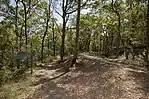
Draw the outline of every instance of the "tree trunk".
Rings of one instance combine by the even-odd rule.
[[[63,13],[63,23],[62,34],[61,38],[62,36],[61,49],[60,56],[62,61],[65,54],[64,50],[65,52],[65,39],[66,25],[65,16],[66,18],[65,13],[64,11]]]
[[[32,42],[31,40],[31,52],[30,57],[31,55],[30,59],[31,57],[31,67],[30,65],[31,71],[31,75],[33,72],[33,52],[32,45],[33,47]]]
[[[78,6],[77,13],[77,17],[76,22],[77,20],[76,25],[76,33],[75,46],[75,51],[73,61],[73,63],[72,66],[75,62],[76,64],[76,60],[78,55],[78,50],[79,46],[78,48],[79,36],[79,32],[80,28],[79,30],[80,24],[80,10],[81,0],[78,0]]]
[[[25,41],[26,47],[26,52],[27,50],[28,41],[27,28],[27,15],[26,10],[26,6],[24,7],[25,19],[25,39],[26,37]]]
[[[56,48],[55,39],[55,33],[54,22],[54,18],[53,20],[53,26],[52,30],[53,34],[53,55],[55,58],[55,46]]]
[[[25,29],[25,39],[26,51],[27,52],[28,39],[27,30],[27,12],[26,3],[25,5],[24,0],[22,0],[22,2],[24,9],[24,21],[25,27],[24,25]],[[27,57],[26,65],[28,68],[28,59]]]
[[[109,37],[107,31],[106,33],[106,48],[105,49],[106,53],[106,57],[110,56],[109,55],[109,46],[110,48],[109,43]]]
[[[86,48],[87,46],[86,51],[89,52],[90,50],[90,42],[91,34],[92,33],[88,34],[87,44]]]
[[[66,26],[66,22],[65,17],[66,17],[65,4],[65,0],[63,0],[62,9],[63,13],[62,17],[63,21],[62,33],[61,38],[62,38],[61,45],[60,54],[61,60],[63,60],[65,47],[65,36]]]
[[[98,51],[96,49],[96,34],[94,32],[93,38],[94,36],[93,47],[93,52],[94,52]]]
[[[145,56],[145,60],[147,63],[147,67],[149,70],[149,62],[148,57],[149,51],[148,53],[149,43],[149,0],[148,0],[148,4],[147,15],[147,24],[146,29],[147,27],[146,34],[146,49]]]
[[[118,29],[117,42],[116,46],[117,52],[117,58],[119,56],[119,52],[120,42],[120,29],[121,25],[120,21],[120,17],[119,13],[117,13],[118,21]]]
[[[113,40],[114,34],[115,33],[111,32],[111,40],[110,45],[111,49],[113,45]]]
[[[47,44],[48,52],[48,57],[50,55],[49,51],[50,53],[50,38],[48,36],[48,46]]]
[[[15,13],[15,26],[16,38],[16,44],[17,52],[19,48],[18,47],[18,1],[20,0],[15,0],[16,4]]]
[[[105,54],[105,34],[103,37],[102,47],[103,45],[102,50],[103,54]]]
[[[19,48],[20,52],[22,49],[21,50],[22,44],[22,36],[23,28],[24,24],[23,26],[22,24],[20,33],[19,37],[20,42],[19,40],[20,43]]]
[[[103,50],[102,49],[102,43],[101,34],[100,37],[100,46],[99,51]]]
[[[26,50],[27,50],[28,39],[27,30],[27,18],[26,5],[23,0],[22,1],[24,8],[24,22],[25,26],[24,24],[25,30],[25,38]]]
[[[41,54],[41,63],[43,61],[44,53],[43,55],[44,47],[45,37],[46,37],[48,29],[49,17],[46,22],[46,29],[43,36],[42,41]],[[48,16],[47,15],[47,17],[48,17]]]
[[[46,35],[47,35],[49,25],[48,27],[48,23],[49,24],[51,9],[50,11],[51,7],[50,0],[49,1],[49,3],[47,15],[46,28],[44,34],[42,38],[42,42],[41,53],[41,62],[43,62],[43,61],[44,53],[43,55],[44,49],[44,44]]]

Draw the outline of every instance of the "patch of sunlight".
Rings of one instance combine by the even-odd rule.
[[[84,76],[89,76],[94,74],[96,72],[91,72],[87,73],[84,73]],[[97,70],[98,72],[98,69]]]
[[[51,64],[46,65],[49,67],[50,67],[54,66]]]
[[[53,73],[54,74],[56,70],[49,70],[51,71],[43,69],[41,70],[39,70],[34,73],[34,75],[40,77],[42,76],[47,77],[51,77],[49,76],[53,77]]]
[[[77,72],[71,72],[70,75],[73,79],[74,78],[82,74],[84,72],[79,71]]]
[[[92,65],[95,65],[96,63],[97,62],[93,62]]]
[[[108,62],[109,61],[117,62],[119,60],[117,59],[111,59],[107,58]]]
[[[148,73],[146,71],[140,70],[129,68],[123,68],[127,71],[135,72],[142,73]]]
[[[94,56],[92,56],[84,54],[79,54],[85,57],[84,58],[90,59],[93,60],[103,60],[103,58]]]

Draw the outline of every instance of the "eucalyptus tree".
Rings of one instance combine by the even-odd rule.
[[[72,64],[70,65],[72,65],[76,63],[76,59],[77,59],[79,48],[78,50],[79,47],[79,43],[78,45],[79,41],[79,36],[80,28],[79,30],[80,26],[80,18],[81,4],[81,0],[78,0],[77,3],[78,7],[77,5],[77,13],[76,26],[76,32],[75,45],[74,56],[72,62]]]
[[[15,28],[16,36],[16,40],[17,52],[18,50],[18,35],[19,37],[18,28],[18,6],[19,0],[15,0],[16,5],[15,8]]]
[[[5,66],[7,66],[11,64],[10,58],[11,60],[11,55],[16,49],[16,42],[13,42],[17,40],[15,39],[17,35],[15,35],[16,33],[14,32],[15,16],[15,7],[10,4],[10,0],[2,0],[0,6],[0,17],[1,15],[0,29],[1,33],[0,31],[0,38],[1,42],[0,47],[0,63],[4,65]]]
[[[65,34],[66,30],[66,25],[68,21],[69,17],[70,14],[76,11],[77,10],[74,10],[76,6],[76,4],[75,0],[62,0],[58,1],[61,2],[61,6],[62,5],[60,10],[62,10],[62,14],[60,13],[56,10],[55,9],[56,13],[57,13],[62,17],[63,21],[63,25],[61,38],[62,38],[61,44],[61,48],[60,53],[61,60],[63,60],[64,53],[65,47],[65,38],[66,32]]]
[[[24,9],[24,23],[25,31],[25,35],[26,41],[25,39],[26,48],[26,52],[27,50],[28,39],[27,28],[27,15],[29,11],[29,7],[28,10],[27,9],[27,5],[24,0],[20,1],[22,2]],[[29,5],[30,7],[30,4],[31,0],[29,0]]]
[[[36,4],[40,1],[36,0],[30,0],[28,1],[24,0],[19,1],[22,3],[24,12],[24,29],[25,27],[24,32],[25,36],[26,40],[25,38],[26,49],[27,51],[28,39],[28,29],[29,31],[27,24],[28,19],[29,19],[32,12],[31,12],[34,6],[36,6]]]
[[[111,6],[114,13],[116,14],[118,23],[117,32],[118,33],[117,36],[117,45],[116,43],[117,51],[117,57],[119,53],[119,51],[118,53],[120,45],[120,40],[121,42],[124,47],[124,43],[122,39],[121,32],[121,15],[119,11],[121,9],[118,9],[121,4],[123,1],[119,0],[121,1],[119,2],[116,0],[115,2],[112,0]]]
[[[34,6],[36,6],[36,4],[40,1],[36,0],[33,0],[35,1],[31,0],[28,1],[24,0],[19,1],[21,2],[23,6],[24,16],[24,30],[25,38],[26,52],[28,52],[28,36],[30,28],[29,30],[28,25],[28,23],[27,25],[28,19],[29,19],[32,12],[31,12]],[[28,57],[27,59],[26,66],[28,66]]]
[[[53,44],[53,55],[55,58],[56,54],[56,41],[55,28],[55,19],[53,17],[52,22],[52,28],[53,40],[52,38]]]
[[[41,61],[43,61],[44,53],[43,55],[44,47],[45,38],[46,36],[48,31],[50,18],[51,16],[51,0],[49,0],[48,6],[46,12],[46,17],[47,17],[46,21],[46,25],[44,33],[42,38],[42,42],[41,53]],[[44,4],[43,6],[45,6]]]
[[[54,8],[56,13],[61,16],[61,17],[63,20],[62,25],[63,23],[62,28],[63,26],[62,31],[61,39],[62,38],[61,45],[60,56],[62,61],[65,54],[65,43],[66,29],[66,25],[69,19],[70,14],[74,13],[75,11],[76,13],[77,8],[77,4],[76,0],[57,0],[59,1],[55,4],[59,4],[57,3],[60,2],[60,5],[59,5],[61,9],[58,10],[60,11],[57,10],[55,5],[54,4],[55,8]],[[81,7],[85,5],[86,4],[88,0],[86,0],[85,3],[82,4]],[[62,13],[59,12],[62,11]]]

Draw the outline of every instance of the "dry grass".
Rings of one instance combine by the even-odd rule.
[[[36,80],[34,80],[35,78],[30,75],[28,75],[28,77],[24,79],[22,79],[17,82],[12,81],[4,85],[0,88],[0,99],[24,99],[33,93],[35,89],[35,87],[31,87],[30,84],[34,81]]]

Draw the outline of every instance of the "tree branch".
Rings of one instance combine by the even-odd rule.
[[[76,10],[71,11],[66,13],[66,14],[70,14],[75,12],[76,11],[77,11],[78,8],[74,9]],[[85,3],[81,5],[81,8],[85,6],[87,4],[88,0],[86,0],[86,2]]]
[[[33,7],[36,6],[39,3],[39,0],[37,2],[31,5],[31,0],[29,0],[29,7],[27,11],[28,14]],[[31,5],[31,6],[30,5]]]
[[[56,13],[62,17],[62,16],[56,9],[55,11]]]

